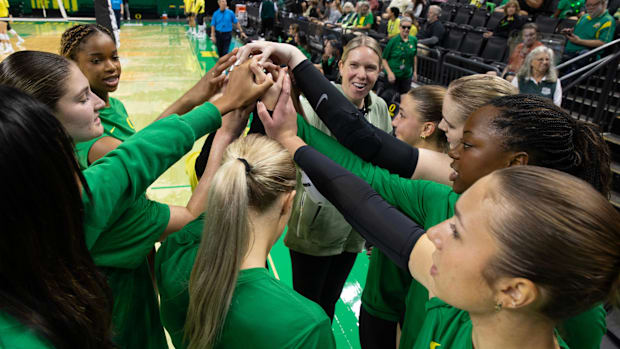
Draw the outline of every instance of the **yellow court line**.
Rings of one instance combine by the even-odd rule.
[[[216,52],[214,51],[201,51],[200,53],[203,58],[208,57],[218,57]]]
[[[277,280],[280,280],[279,276],[276,269],[275,265],[271,256],[271,254],[268,254],[268,260],[271,267],[273,271],[274,275]]]

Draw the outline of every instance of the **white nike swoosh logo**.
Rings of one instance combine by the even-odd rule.
[[[328,97],[324,92],[320,97],[317,103],[315,108],[313,109],[317,110],[322,102],[325,100],[326,102],[328,99]]]

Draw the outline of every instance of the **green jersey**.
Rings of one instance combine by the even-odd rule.
[[[360,16],[359,14],[355,22],[354,27],[360,28],[365,26],[369,24],[372,26],[374,22],[374,17],[372,13],[373,12],[370,12],[364,16]]]
[[[302,117],[298,117],[298,135],[313,147],[367,182],[390,204],[394,206],[426,229],[453,216],[458,194],[454,193],[451,187],[430,181],[408,179],[392,174],[386,170],[365,162],[330,137],[309,125]],[[569,347],[577,348],[598,348],[605,333],[605,311],[600,305],[562,322],[557,328],[566,330]],[[413,280],[408,290],[406,301],[406,309],[400,344],[400,348],[412,348],[417,338],[426,317],[426,302],[429,296],[427,290],[417,281]],[[387,278],[393,277],[392,268],[398,268],[392,263],[389,268],[373,268],[373,259],[371,257],[366,285],[362,298],[362,305],[368,310],[365,300],[376,301],[372,305],[380,310],[387,311],[389,306],[396,304],[388,302],[390,296],[383,293],[390,291],[387,285],[393,286],[400,281]],[[364,297],[369,286],[372,298],[368,296]],[[383,253],[377,255],[388,260]],[[369,281],[375,283],[369,285]]]
[[[136,132],[133,124],[129,117],[127,112],[122,102],[115,98],[110,97],[109,102],[110,106],[100,110],[99,115],[104,131],[100,137],[84,142],[76,144],[76,151],[79,165],[83,169],[87,168],[90,164],[88,160],[88,154],[95,142],[104,137],[112,137],[122,141],[124,141]]]
[[[188,343],[183,340],[185,323],[189,301],[189,295],[188,290],[190,277],[202,235],[204,222],[202,216],[188,224],[179,231],[166,239],[158,250],[155,259],[155,274],[160,295],[160,312],[161,322],[170,335],[173,344],[176,349],[186,348]]]
[[[580,17],[575,26],[573,31],[575,35],[584,40],[600,40],[606,43],[611,42],[614,36],[616,24],[614,18],[606,11],[596,18],[592,18],[589,14],[585,14]],[[565,52],[572,53],[591,48],[585,46],[577,45],[569,41],[568,41],[565,48]]]
[[[118,147],[83,171],[92,195],[83,194],[85,238],[87,246],[95,262],[107,276],[114,297],[113,320],[116,343],[122,348],[168,348],[159,317],[159,309],[146,258],[165,228],[169,219],[169,209],[164,210],[145,201],[144,192],[149,185],[181,157],[191,149],[195,141],[207,133],[215,131],[221,124],[221,115],[213,105],[206,103],[183,116],[173,115],[152,124],[129,138]]]
[[[398,35],[390,40],[383,51],[382,58],[388,62],[389,67],[397,78],[409,78],[413,76],[414,59],[417,53],[417,38],[413,36],[409,36],[407,41],[403,41],[400,35]]]
[[[0,348],[5,349],[22,349],[26,348],[31,349],[52,349],[54,348],[46,339],[42,337],[33,330],[28,328],[13,317],[4,312],[0,312]]]
[[[325,349],[336,348],[331,326],[331,322],[321,307],[302,296],[270,275],[266,268],[255,268],[240,271],[231,304],[216,349],[275,348],[304,348],[311,349],[318,348]]]
[[[265,268],[255,268],[240,271],[231,304],[216,348],[336,348],[329,319],[319,306],[303,297],[271,276]],[[201,241],[204,220],[200,217],[167,239],[157,253],[156,260],[156,274],[161,297],[161,319],[177,349],[186,348],[188,343],[183,340],[185,323],[189,301],[188,286],[197,251]]]
[[[426,311],[427,315],[423,327],[415,344],[414,349],[442,348],[465,349],[473,349],[472,336],[472,322],[467,312],[453,307],[438,298],[434,297],[426,302]],[[570,349],[557,333],[555,334],[561,349]]]

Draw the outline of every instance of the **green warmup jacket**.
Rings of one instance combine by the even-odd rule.
[[[454,207],[459,195],[454,193],[451,187],[431,181],[407,179],[390,173],[386,170],[363,161],[330,137],[307,124],[303,118],[298,117],[298,134],[304,141],[367,182],[390,204],[394,206],[426,229],[451,217],[454,213]],[[600,305],[563,322],[557,327],[570,347],[584,349],[599,348],[602,338],[606,331],[605,312]],[[427,290],[413,279],[407,295],[405,316],[400,344],[400,348],[413,348],[426,316],[426,303],[429,297]],[[368,280],[373,272],[376,280],[388,285],[393,281],[389,278],[392,274],[383,274],[383,269],[372,269],[372,257],[366,287],[368,287]],[[382,254],[381,254],[393,268],[398,268]],[[388,271],[392,271],[391,266]]]
[[[285,238],[285,245],[295,251],[314,256],[332,256],[346,252],[357,253],[361,251],[364,245],[364,240],[345,220],[335,207],[330,205],[320,206],[311,200],[301,182],[301,175],[298,170],[297,177],[296,196],[294,201],[292,213],[288,223],[288,232]],[[391,120],[386,103],[372,91],[365,100],[367,111],[365,116],[368,121],[375,126],[387,132],[392,132]],[[311,124],[327,134],[331,135],[326,125],[322,122],[309,103],[305,98],[301,98],[301,104],[307,119]],[[335,86],[342,92],[341,84]]]
[[[153,123],[134,135],[82,172],[93,195],[83,194],[85,234],[86,244],[96,264],[106,275],[114,297],[113,312],[113,322],[116,342],[120,348],[168,348],[159,317],[159,308],[146,258],[168,224],[170,212],[168,206],[146,200],[144,193],[150,184],[191,149],[196,140],[206,134],[217,130],[221,124],[221,114],[211,103],[206,103],[183,116],[173,115]]]
[[[290,348],[324,349],[336,348],[330,321],[322,308],[299,294],[270,275],[267,269],[261,268],[240,270],[237,284],[220,338],[215,348]],[[201,240],[204,223],[202,217],[187,225],[180,231],[165,240],[156,255],[156,273],[161,299],[161,320],[168,331],[176,349],[186,348],[188,343],[183,340],[185,323],[189,301],[188,286],[195,259]]]
[[[110,106],[100,110],[99,119],[100,117],[104,131],[101,136],[85,142],[77,143],[76,146],[76,152],[79,165],[83,169],[87,168],[90,164],[88,160],[88,154],[95,142],[104,137],[114,137],[122,142],[131,136],[136,133],[135,128],[122,102],[115,98],[110,97],[109,100]]]

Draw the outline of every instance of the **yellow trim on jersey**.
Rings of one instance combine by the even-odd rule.
[[[600,33],[600,31],[606,28],[610,28],[611,26],[611,21],[607,21],[609,22],[604,23],[597,31],[595,35],[595,36],[598,40]]]

